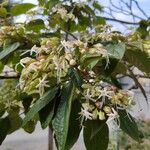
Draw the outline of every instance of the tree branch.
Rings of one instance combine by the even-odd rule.
[[[112,21],[117,22],[124,24],[133,25],[139,25],[139,23],[137,22],[133,22],[125,21],[113,18],[106,17],[102,17],[108,21]]]

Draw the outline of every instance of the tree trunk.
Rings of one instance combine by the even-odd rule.
[[[53,132],[51,126],[49,126],[48,131],[48,150],[53,150]]]

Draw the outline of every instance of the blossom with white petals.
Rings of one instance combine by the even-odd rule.
[[[109,117],[107,121],[108,122],[115,119],[116,118],[120,117],[119,116],[116,110],[112,107],[112,109],[111,107],[112,112],[107,114],[108,118]]]
[[[21,56],[29,52],[31,56],[35,53],[36,55],[38,52],[38,46],[37,48],[35,44],[31,49],[32,50],[28,50],[22,53]]]
[[[46,87],[50,87],[50,85],[46,83],[49,83],[49,81],[46,81],[47,75],[43,76],[45,77],[39,79],[39,84],[35,87],[39,89],[39,92],[41,96],[42,96],[44,92],[44,88]]]
[[[84,116],[85,120],[90,119],[88,120],[92,120],[92,116],[94,116],[87,110],[82,108],[80,113],[79,113],[83,118]]]
[[[110,90],[109,91],[107,87],[103,87],[105,88],[99,90],[100,94],[98,98],[98,99],[102,99],[102,103],[103,101],[104,103],[107,98],[110,99],[112,98],[112,95],[114,95],[114,92]]]

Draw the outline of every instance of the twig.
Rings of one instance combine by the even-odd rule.
[[[106,17],[102,17],[108,21],[112,21],[117,22],[124,24],[133,25],[139,25],[139,23],[137,22],[133,22],[125,21],[113,18]]]

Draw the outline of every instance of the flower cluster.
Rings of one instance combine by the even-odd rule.
[[[113,86],[106,84],[103,82],[98,82],[90,84],[92,83],[83,84],[83,86],[82,86],[84,90],[83,96],[85,97],[85,101],[82,105],[81,115],[86,119],[95,120],[99,119],[100,120],[113,119],[117,117],[118,117],[117,111],[115,110],[120,109],[126,109],[133,104],[133,99],[134,95],[133,92],[130,91],[120,90]]]
[[[63,77],[65,77],[67,74],[69,67],[73,66],[77,63],[73,55],[68,49],[67,45],[62,42],[60,42],[58,38],[53,38],[49,39],[44,39],[41,43],[41,47],[32,46],[34,47],[29,51],[24,52],[22,55],[24,55],[28,53],[32,56],[30,57],[26,57],[22,59],[21,60],[19,64],[17,64],[16,69],[17,71],[18,65],[21,65],[23,68],[20,79],[20,88],[25,92],[29,94],[38,93],[39,93],[41,97],[43,95],[45,90],[44,89],[55,85],[60,83]]]
[[[25,34],[25,30],[23,26],[18,26],[20,25],[16,26],[2,26],[0,29],[0,45],[5,44],[3,43],[8,42],[11,40],[9,39],[14,40],[16,39],[16,42],[20,37],[18,36]]]
[[[82,105],[81,116],[86,119],[94,120],[98,119],[101,120],[105,120],[115,118],[118,116],[117,109],[126,109],[132,105],[133,99],[133,92],[121,90],[112,85],[102,81],[99,77],[100,75],[96,73],[96,71],[88,66],[88,59],[91,58],[105,59],[108,65],[109,61],[109,57],[111,57],[106,47],[107,42],[109,43],[111,39],[115,37],[117,42],[120,42],[121,35],[117,33],[112,33],[108,28],[104,26],[101,30],[103,37],[99,34],[94,33],[89,36],[89,34],[85,40],[84,36],[77,40],[68,41],[62,40],[56,37],[42,39],[40,47],[34,46],[29,50],[25,51],[21,56],[29,54],[29,56],[22,59],[18,65],[20,65],[23,67],[20,79],[20,87],[22,91],[28,94],[39,94],[39,96],[42,96],[46,90],[54,86],[63,84],[70,80],[69,71],[70,68],[77,70],[82,77],[83,81],[82,87],[83,91],[77,90],[78,93],[80,93],[83,101],[81,101]],[[18,66],[16,66],[17,71]],[[123,35],[121,39],[122,41]]]

